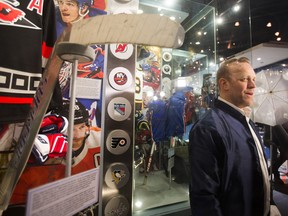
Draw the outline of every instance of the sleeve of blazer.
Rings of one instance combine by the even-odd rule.
[[[221,209],[220,209],[217,191],[219,191],[220,183],[220,177],[221,170],[219,166],[222,162],[220,160],[223,158],[220,153],[220,149],[218,144],[222,142],[217,132],[213,130],[206,127],[197,126],[191,130],[189,136],[189,157],[191,170],[191,174],[192,178],[190,186],[190,203],[191,207],[192,215],[213,215],[218,216],[222,215]]]

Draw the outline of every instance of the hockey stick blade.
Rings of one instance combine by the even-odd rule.
[[[185,32],[182,26],[178,23],[165,16],[161,16],[157,14],[115,14],[113,15],[107,15],[97,16],[82,20],[72,25],[69,42],[85,44],[85,45],[92,44],[122,43],[136,44],[172,48],[178,48],[184,43]]]
[[[60,70],[63,62],[57,55],[57,45],[63,42],[83,44],[83,45],[96,44],[121,43],[141,44],[146,45],[173,48],[179,47],[183,44],[185,32],[181,25],[165,17],[161,17],[157,15],[146,14],[136,15],[118,14],[120,15],[107,15],[92,17],[78,22],[66,28],[55,44],[52,54],[48,61],[39,85],[36,91],[31,109],[25,122],[12,157],[8,164],[7,169],[0,184],[0,209],[4,210],[8,207],[11,196],[18,181],[25,167],[31,153],[36,135],[37,135],[43,118],[49,105],[58,76]]]

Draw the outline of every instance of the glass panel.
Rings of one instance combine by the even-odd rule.
[[[140,1],[139,9],[144,13],[153,13],[162,14],[169,17],[182,25],[186,32],[184,44],[178,49],[161,49],[156,47],[138,46],[137,73],[140,94],[136,93],[135,129],[136,133],[134,159],[135,157],[134,172],[135,188],[133,197],[133,212],[138,215],[145,214],[152,209],[173,204],[173,211],[177,211],[184,206],[189,210],[188,193],[189,174],[188,153],[188,134],[193,122],[197,120],[203,111],[201,108],[212,86],[211,81],[215,74],[216,54],[215,7],[190,1],[175,1],[174,5],[164,4],[171,1]]]

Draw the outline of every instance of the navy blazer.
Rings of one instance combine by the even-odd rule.
[[[211,216],[215,215],[238,216],[263,216],[264,208],[264,194],[262,174],[256,146],[245,117],[240,112],[223,102],[216,99],[214,107],[205,114],[202,119],[195,123],[189,134],[189,157],[191,170],[190,195],[190,203],[193,216]],[[260,136],[252,122],[251,124],[261,142]]]

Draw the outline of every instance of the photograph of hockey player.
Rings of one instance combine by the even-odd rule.
[[[63,31],[70,23],[74,23],[79,21],[79,20],[99,15],[106,15],[107,13],[105,10],[106,5],[105,0],[96,1],[90,0],[56,0],[55,5],[56,3],[56,14],[57,36],[59,37],[60,35]]]
[[[91,126],[91,122],[89,118],[89,113],[85,106],[76,100],[74,110],[75,110],[74,117],[73,139],[72,150],[73,148],[72,163],[72,168],[71,173],[74,174],[91,169],[91,168],[98,167],[100,163],[100,151],[101,131],[99,127]],[[68,119],[69,113],[69,108],[70,100],[64,100],[63,106],[63,110],[60,114]]]
[[[93,112],[91,116],[94,116],[94,122],[96,121],[99,128],[101,125],[102,87],[102,83],[104,67],[105,45],[90,45],[95,50],[96,56],[94,61],[88,63],[78,64],[77,78],[96,79],[92,82],[86,82],[86,80],[77,82],[79,86],[80,82],[90,86],[95,90],[91,91],[86,90],[86,86],[77,89],[77,97],[81,98],[81,102],[87,107],[93,106],[92,104],[96,103],[96,108]],[[56,10],[56,21],[57,35],[59,36],[68,25],[90,17],[107,14],[106,10],[106,1],[104,0],[95,1],[91,0],[55,0]],[[70,89],[70,78],[72,71],[72,64],[69,62],[64,62],[59,74],[59,81],[63,97],[68,98]]]
[[[72,23],[75,23],[83,19],[100,15],[105,15],[108,13],[104,10],[106,6],[105,0],[96,1],[90,0],[56,0],[55,4],[57,5],[56,10],[56,19],[57,37],[61,36],[60,35],[67,26]],[[94,45],[91,47],[95,49],[96,57],[93,63],[83,64],[78,64],[78,76],[82,77],[93,78],[103,78],[104,54],[104,46],[98,45]],[[65,68],[71,70],[71,65],[66,63]],[[61,77],[60,80],[66,80]]]
[[[74,109],[75,111],[74,118],[73,143],[72,147],[73,151],[72,165],[71,170],[72,175],[94,168],[98,167],[100,164],[100,138],[101,132],[99,128],[92,127],[90,126],[89,115],[88,111],[80,102],[76,101]],[[65,177],[65,156],[60,162],[54,163],[54,159],[48,160],[43,165],[33,164],[28,164],[26,167],[17,184],[10,202],[11,206],[25,206],[27,195],[28,190],[54,181]],[[60,115],[68,118],[69,112],[69,100],[64,100],[63,107],[61,111]]]

